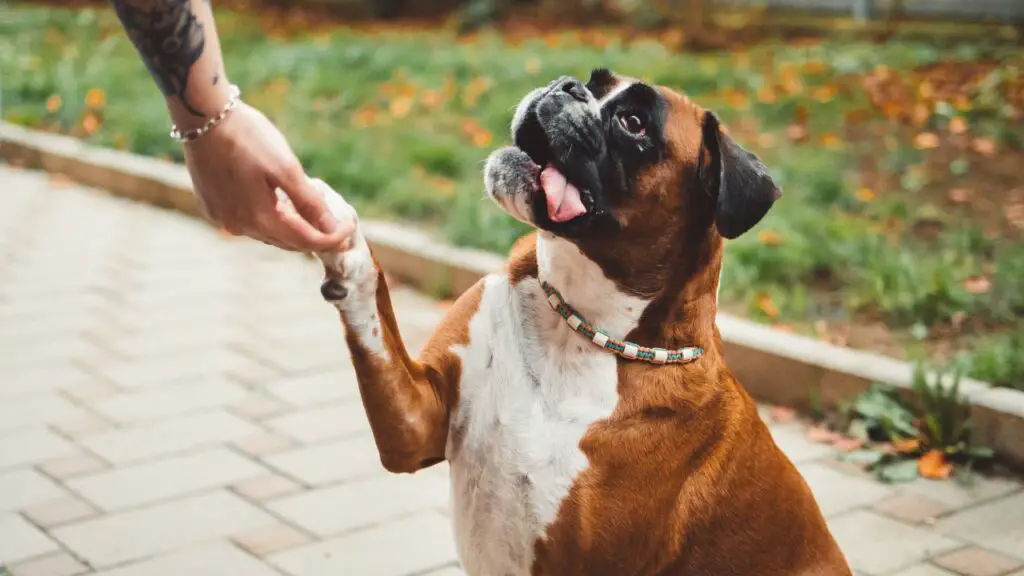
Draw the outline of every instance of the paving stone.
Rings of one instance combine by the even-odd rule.
[[[354,532],[322,542],[271,555],[268,561],[292,576],[336,576],[340,574],[350,574],[364,576],[403,576],[445,566],[456,560],[456,553],[449,520],[439,514],[428,513],[385,524],[371,529]],[[381,553],[382,550],[395,550],[395,553]],[[403,543],[398,550],[394,548],[397,542]]]
[[[149,420],[229,405],[246,397],[247,391],[239,385],[224,380],[204,379],[199,381],[159,387],[115,395],[93,404],[96,411],[116,422],[127,423]]]
[[[225,448],[212,448],[198,453],[169,457],[156,461],[151,461],[67,481],[68,487],[88,500],[105,510],[117,510],[228,485],[252,478],[263,477],[268,471],[252,461]]]
[[[218,542],[188,548],[123,566],[98,572],[95,576],[278,576],[277,572],[253,557],[226,542]]]
[[[57,479],[65,479],[92,473],[109,468],[108,464],[96,457],[85,454],[77,454],[77,455],[59,458],[42,463],[38,465],[39,470],[51,477]]]
[[[65,498],[69,495],[54,482],[42,474],[30,469],[20,469],[0,474],[0,513],[23,510],[32,506]]]
[[[93,380],[72,386],[64,390],[64,394],[70,398],[87,404],[104,397],[117,393],[119,389],[111,383],[99,380]]]
[[[909,493],[898,494],[877,502],[873,506],[874,510],[894,519],[913,524],[928,523],[932,524],[941,516],[951,509],[948,505],[942,503],[920,495]]]
[[[118,386],[125,389],[139,388],[177,383],[198,379],[223,377],[254,362],[232,351],[219,349],[206,351],[200,354],[190,354],[186,362],[176,356],[171,356],[156,358],[146,358],[109,365],[96,367],[97,372]]]
[[[786,426],[776,426],[769,428],[777,445],[794,463],[798,464],[817,459],[830,454],[835,451],[830,446],[807,439],[803,427],[796,425],[788,425]]]
[[[930,564],[922,563],[923,564],[918,564],[906,569],[901,570],[893,574],[893,576],[957,576],[956,574]]]
[[[263,502],[301,491],[303,487],[294,481],[276,474],[271,474],[254,478],[237,483],[232,487],[236,492],[250,500]]]
[[[10,398],[0,402],[0,433],[9,430],[25,427],[40,426],[87,415],[89,414],[73,404],[58,394],[52,393],[45,393],[30,396]]]
[[[798,466],[810,487],[823,513],[828,518],[849,510],[881,500],[893,494],[893,490],[875,481],[852,477],[819,463],[809,463]]]
[[[99,511],[91,505],[76,498],[65,498],[61,500],[28,508],[24,512],[25,516],[38,526],[47,529],[92,517],[97,515]]]
[[[230,407],[233,412],[244,418],[252,420],[258,420],[271,416],[280,414],[289,408],[280,401],[260,394],[251,394]]]
[[[124,562],[135,560],[186,547],[190,545],[274,524],[275,519],[237,496],[226,492],[214,492],[190,497],[94,519],[56,529],[50,534],[72,551],[95,567],[105,567]]]
[[[274,433],[264,432],[244,437],[234,441],[233,445],[243,452],[251,456],[262,456],[286,450],[294,446],[296,443],[289,439]]]
[[[853,568],[871,574],[885,574],[914,565],[931,556],[955,549],[963,545],[959,542],[925,529],[914,527],[868,511],[856,510],[829,520],[830,529]]]
[[[935,564],[962,576],[1000,576],[1008,573],[1017,568],[1024,566],[1024,560],[1009,557],[974,546],[969,546],[953,552],[932,559]],[[1024,554],[1024,548],[1020,551]]]
[[[43,366],[39,366],[20,370],[4,371],[2,380],[0,380],[0,399],[5,400],[35,394],[42,394],[58,390],[73,390],[96,382],[97,378],[81,368],[67,362],[59,362]]]
[[[65,552],[59,552],[36,558],[19,563],[12,567],[12,574],[19,576],[74,576],[89,572],[87,567]]]
[[[80,416],[50,424],[50,428],[69,438],[75,439],[109,430],[114,427],[111,423],[98,416],[90,413],[84,413]]]
[[[37,528],[21,517],[12,513],[0,514],[0,546],[0,566],[14,564],[40,555],[60,550],[58,545]]]
[[[301,531],[284,524],[279,524],[274,526],[234,536],[233,539],[236,544],[255,556],[262,557],[309,543],[312,539]]]
[[[268,464],[309,485],[318,486],[388,473],[383,467],[372,436],[359,436],[354,438],[333,442],[303,447],[261,457]]]
[[[438,570],[428,572],[423,576],[465,576],[465,572],[456,566],[448,566],[450,567],[445,567]]]
[[[900,491],[917,494],[945,504],[952,508],[961,508],[1010,494],[1023,488],[1020,481],[1008,478],[986,477],[979,474],[973,474],[968,482],[962,482],[956,479],[949,481],[940,482],[923,479],[900,485]]]
[[[331,402],[341,400],[359,400],[359,392],[353,368],[347,370],[321,372],[288,378],[274,383],[268,386],[267,390],[272,394],[294,406],[304,407],[321,405],[326,402]]]
[[[303,344],[282,345],[277,343],[269,342],[264,344],[252,343],[247,343],[243,345],[246,352],[259,360],[285,373],[293,374],[343,370],[347,368],[351,369],[351,362],[349,353],[340,334],[336,342],[326,342],[315,345]]]
[[[336,438],[370,433],[369,423],[361,402],[354,402],[339,403],[291,413],[264,421],[266,426],[286,436],[301,442],[309,443]]]
[[[73,445],[52,432],[42,429],[21,429],[21,430],[0,435],[0,470],[49,460],[74,454],[78,451]]]
[[[318,536],[326,536],[390,520],[419,511],[446,508],[449,502],[448,483],[433,477],[424,477],[409,475],[390,475],[377,478],[314,490],[270,502],[268,508],[294,524]]]
[[[224,442],[252,435],[260,431],[255,426],[231,414],[221,411],[213,411],[194,415],[188,415],[95,435],[82,440],[83,445],[112,463],[119,463],[146,458],[154,458],[164,455]]]
[[[1024,519],[1024,492],[1018,492],[1012,495],[984,503],[949,516],[939,521],[935,527],[938,531],[1007,555],[1016,556],[1024,556]]]
[[[17,354],[0,354],[0,371],[4,372],[13,369],[36,366],[58,361],[86,359],[96,354],[98,347],[82,338],[71,341],[45,341],[35,343],[29,346],[24,344],[17,346]],[[44,323],[45,319],[39,318],[35,320]]]

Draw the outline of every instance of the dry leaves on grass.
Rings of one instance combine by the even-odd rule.
[[[965,291],[971,294],[983,294],[989,292],[991,288],[991,281],[987,278],[983,276],[972,276],[967,278],[963,282],[963,287]]]

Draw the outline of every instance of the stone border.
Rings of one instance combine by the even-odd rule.
[[[718,321],[730,367],[754,398],[765,402],[790,406],[806,411],[817,406],[827,408],[864,390],[874,381],[884,382],[909,392],[912,365],[870,352],[837,347],[807,337],[781,332],[731,315],[719,314]],[[190,177],[183,166],[134,154],[90,146],[76,138],[34,131],[7,123],[0,123],[0,157],[31,167],[62,174],[78,182],[128,198],[201,216],[191,189]],[[503,258],[495,254],[449,246],[420,231],[389,222],[362,221],[363,231],[389,275],[437,295],[461,294],[485,274],[502,268]],[[964,379],[961,390],[971,406],[977,440],[995,449],[1001,456],[1013,464],[1024,465],[1024,392],[1006,388],[994,388],[983,382]],[[793,382],[807,382],[807,386],[794,386]]]

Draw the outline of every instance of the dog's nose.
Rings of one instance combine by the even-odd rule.
[[[570,95],[578,101],[586,103],[588,100],[588,93],[583,83],[578,79],[570,77],[566,77],[559,81],[558,89]]]

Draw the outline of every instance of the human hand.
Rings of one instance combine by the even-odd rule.
[[[200,202],[207,216],[230,233],[248,236],[288,250],[306,252],[344,251],[355,226],[355,221],[336,221],[324,200],[324,193],[308,178],[282,133],[261,112],[241,102],[236,109],[217,126],[201,137],[185,145],[185,160]]]

